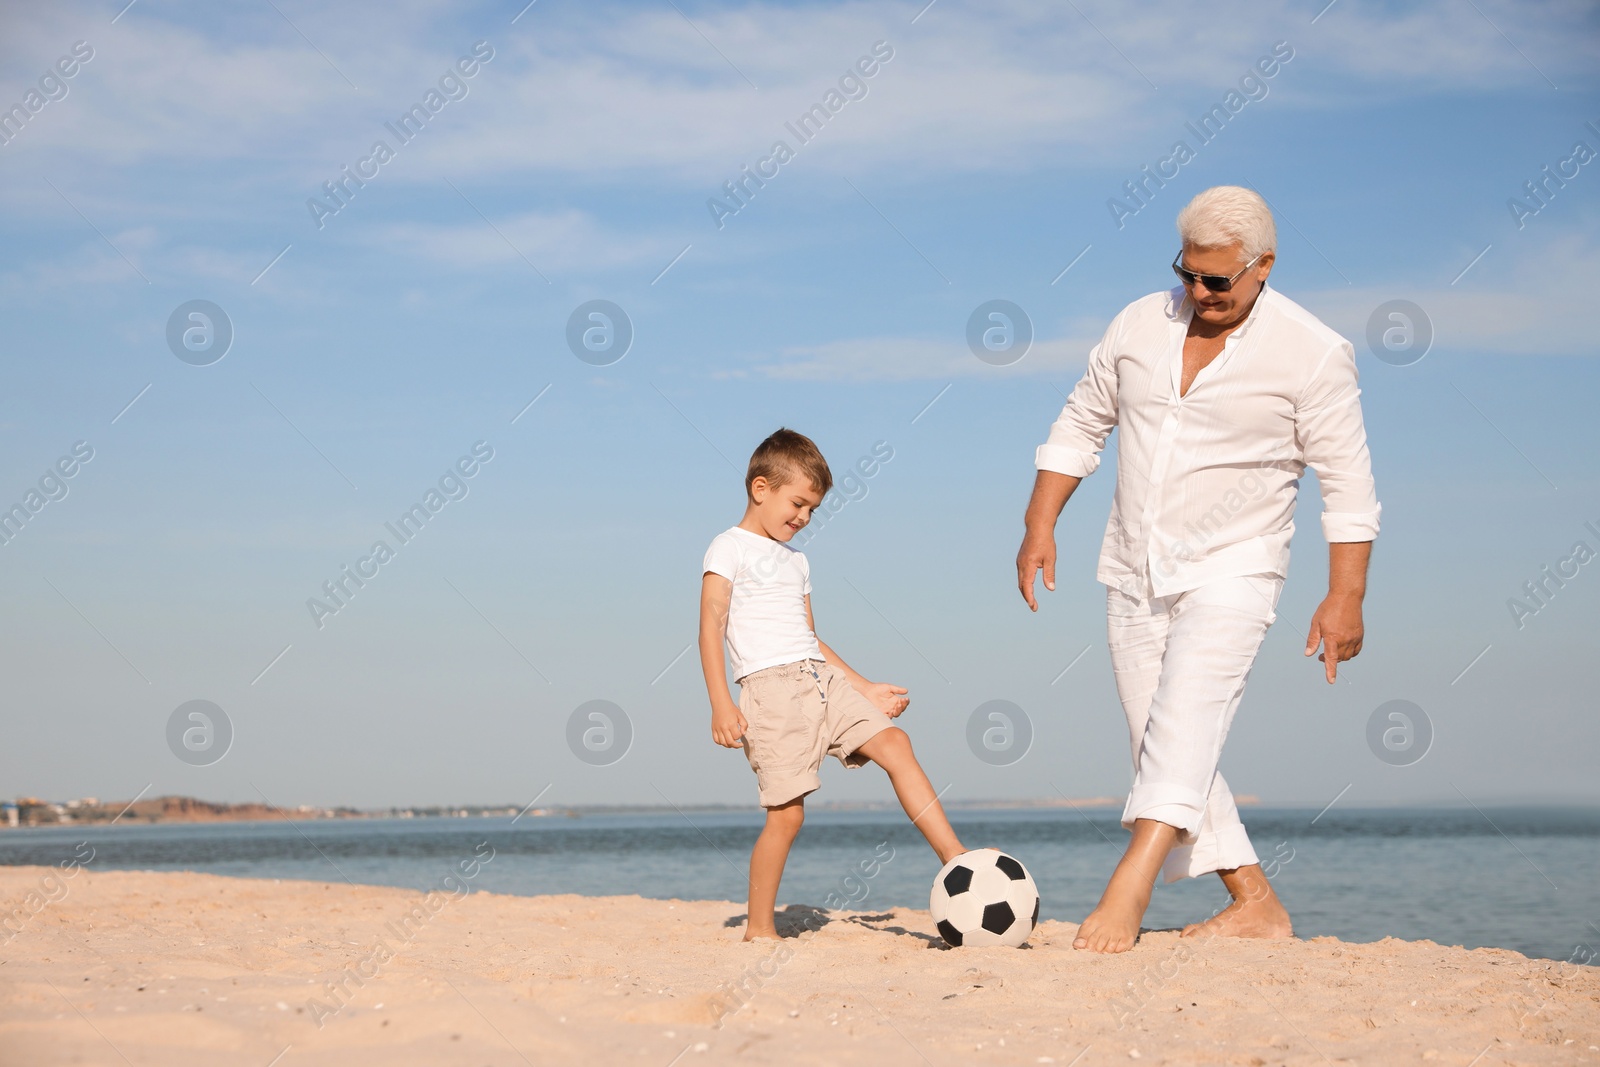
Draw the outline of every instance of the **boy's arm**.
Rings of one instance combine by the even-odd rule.
[[[736,748],[748,725],[732,696],[727,684],[724,640],[733,583],[724,576],[708,571],[703,576],[700,610],[699,643],[700,655],[712,711],[712,731],[714,742],[725,747]]]
[[[906,688],[886,683],[873,683],[850,667],[830,646],[817,637],[817,643],[827,663],[844,673],[851,685],[886,715],[892,718],[896,717],[906,709],[909,703]],[[805,598],[807,620],[815,638],[815,624],[809,594]]]

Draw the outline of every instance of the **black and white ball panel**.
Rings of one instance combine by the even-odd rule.
[[[994,945],[1016,947],[1025,942],[1038,922],[1039,900],[1036,884],[1021,863],[1011,856],[993,849],[980,849],[955,857],[938,872],[930,898],[930,911],[940,933],[954,947]]]

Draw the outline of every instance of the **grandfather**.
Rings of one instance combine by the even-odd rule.
[[[1103,952],[1124,952],[1136,942],[1158,870],[1170,881],[1216,871],[1233,899],[1227,909],[1183,934],[1292,937],[1291,919],[1263,873],[1218,764],[1221,749],[1286,578],[1299,478],[1307,465],[1316,471],[1324,502],[1322,528],[1330,548],[1329,591],[1311,619],[1306,656],[1321,648],[1327,681],[1334,682],[1338,663],[1360,653],[1367,565],[1379,522],[1351,343],[1266,284],[1275,260],[1275,228],[1269,206],[1250,189],[1222,185],[1196,195],[1176,219],[1182,247],[1172,266],[1183,285],[1133,302],[1114,318],[1036,457],[1037,474],[1017,563],[1019,589],[1035,612],[1034,577],[1041,568],[1047,590],[1055,587],[1054,523],[1081,479],[1096,471],[1109,432],[1120,427],[1116,489],[1097,570],[1107,592],[1108,646],[1131,741],[1135,777],[1121,820],[1133,835],[1098,904],[1081,925],[1074,947]]]

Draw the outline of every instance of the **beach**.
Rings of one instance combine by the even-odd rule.
[[[925,911],[903,908],[828,913],[793,905],[779,915],[784,941],[742,944],[742,904],[573,895],[525,897],[478,891],[459,878],[428,892],[373,886],[196,874],[16,866],[0,869],[0,897],[12,911],[0,971],[0,1065],[47,1064],[517,1064],[521,1063],[1040,1064],[1600,1063],[1600,970],[1491,948],[1469,950],[1426,942],[1181,940],[1174,931],[1149,932],[1124,956],[1092,956],[1072,950],[1073,923],[1043,921],[1025,949],[944,949]]]

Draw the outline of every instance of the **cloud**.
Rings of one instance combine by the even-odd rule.
[[[682,249],[682,223],[707,226],[702,204],[745,164],[752,164],[879,39],[896,53],[810,145],[797,146],[805,171],[869,182],[883,174],[935,184],[952,173],[1044,174],[1070,185],[1075,174],[1105,166],[1132,173],[1278,39],[1291,39],[1298,57],[1273,83],[1271,108],[1331,110],[1348,101],[1448,92],[1471,95],[1538,82],[1525,55],[1562,81],[1600,67],[1592,7],[1562,0],[1508,12],[1484,0],[1487,21],[1441,0],[1398,12],[1339,2],[1312,26],[1302,4],[1267,0],[1243,18],[1209,19],[1179,4],[1056,6],[1012,0],[979,5],[943,0],[912,25],[918,2],[702,5],[685,17],[669,5],[537,5],[514,26],[463,14],[456,4],[416,1],[387,6],[284,7],[314,47],[272,9],[136,5],[114,25],[93,5],[54,5],[11,19],[0,59],[15,97],[79,38],[97,49],[64,99],[50,103],[0,155],[11,177],[3,192],[18,247],[36,234],[42,254],[75,257],[75,263],[30,267],[33,282],[108,282],[127,272],[41,179],[51,179],[152,278],[196,272],[248,282],[289,242],[311,237],[305,201],[361,155],[473,40],[489,38],[497,55],[363,193],[339,227],[337,237],[457,265],[514,266],[518,253],[459,204],[442,179],[459,183],[530,261],[547,273],[666,263]],[[658,225],[616,194],[643,189],[673,205]],[[393,207],[420,184],[430,186],[423,219]],[[119,235],[154,226],[159,235],[128,248]],[[61,235],[77,233],[83,250],[63,253]],[[288,285],[280,268],[262,286]]]
[[[326,79],[337,75],[285,25],[282,33],[250,34],[248,42],[218,28],[212,33],[131,13],[114,26],[54,8],[27,21],[11,13],[6,32],[19,34],[16,51],[27,53],[41,70],[80,39],[94,49],[94,56],[71,81],[69,96],[38,113],[14,142],[1,149],[11,159],[54,150],[118,165],[184,157],[199,168],[221,159],[242,160],[267,158],[297,122],[316,123],[329,114]],[[13,86],[31,70],[15,53],[5,63]]]
[[[1425,310],[1434,330],[1433,350],[1440,353],[1465,352],[1515,356],[1532,355],[1594,356],[1599,354],[1591,313],[1596,282],[1600,279],[1600,244],[1595,238],[1600,227],[1591,222],[1584,232],[1565,232],[1540,242],[1524,233],[1493,242],[1489,253],[1453,286],[1448,276],[1470,261],[1476,250],[1462,249],[1455,264],[1441,264],[1429,280],[1395,278],[1383,284],[1288,294],[1350,340],[1365,353],[1367,321],[1379,305],[1398,299],[1410,300]]]
[[[548,213],[529,212],[509,217],[493,217],[492,227],[461,203],[462,212],[471,214],[471,222],[458,225],[409,223],[385,225],[364,233],[360,239],[374,247],[461,269],[500,268],[526,260],[541,272],[568,274],[632,265],[644,262],[665,265],[680,248],[669,239],[629,234],[605,228],[589,213],[574,209]]]
[[[514,26],[463,17],[446,5],[289,11],[316,49],[269,9],[191,19],[136,7],[114,27],[64,9],[16,18],[6,63],[19,85],[77,38],[91,38],[98,52],[69,98],[51,106],[26,132],[27,149],[124,164],[251,162],[230,180],[277,181],[292,173],[314,188],[427,90],[454,56],[487,37],[497,56],[411,149],[395,180],[563,174],[592,182],[650,179],[713,188],[783,135],[783,124],[814,104],[875,41],[888,40],[896,55],[868,84],[868,94],[835,117],[814,149],[822,168],[912,167],[960,173],[1124,162],[1226,89],[1277,39],[1290,39],[1300,58],[1274,89],[1286,105],[1323,110],[1345,99],[1520,88],[1541,84],[1529,57],[1560,82],[1600,66],[1592,7],[1571,1],[1485,9],[1495,24],[1441,0],[1397,12],[1343,2],[1311,25],[1304,4],[1281,0],[1252,5],[1249,18],[1210,19],[1187,4],[1054,6],[1018,1],[967,5],[947,0],[910,23],[921,3],[749,4],[692,11],[693,24],[670,6],[536,7]]]
[[[1315,52],[1332,60],[1357,93],[1388,87],[1398,92],[1427,93],[1446,91],[1472,92],[1480,74],[1485,79],[1478,89],[1547,89],[1546,75],[1569,88],[1580,72],[1593,71],[1600,54],[1596,7],[1582,0],[1556,0],[1543,3],[1481,3],[1468,12],[1452,3],[1430,2],[1404,8],[1340,4],[1302,35]]]
[[[571,27],[508,42],[502,89],[485,92],[481,118],[452,134],[451,157],[478,141],[473,163],[484,173],[562,171],[620,178],[644,167],[660,178],[716,185],[784,135],[783,124],[817,101],[852,60],[879,39],[890,42],[896,56],[869,83],[867,97],[844,108],[817,141],[818,168],[855,171],[883,166],[941,172],[981,172],[1122,162],[1226,91],[1276,40],[1289,39],[1301,57],[1273,88],[1285,103],[1322,111],[1346,99],[1525,86],[1537,77],[1524,58],[1483,19],[1465,19],[1455,6],[1434,2],[1398,17],[1348,4],[1311,26],[1301,4],[1256,4],[1249,19],[1204,19],[1188,5],[1122,5],[1092,12],[1096,29],[1069,8],[1019,3],[938,6],[912,27],[897,6],[878,4],[786,7],[750,6],[695,14],[702,31],[762,88],[756,93],[673,12],[633,14],[609,28],[601,54],[579,47],[587,28]],[[1575,34],[1587,17],[1577,5],[1549,4],[1538,19],[1522,20],[1522,47],[1558,71],[1600,60],[1592,35]],[[481,141],[480,130],[518,128],[520,136]]]
[[[979,360],[967,347],[964,339],[934,336],[849,338],[808,345],[787,346],[776,353],[747,356],[748,370],[719,372],[718,378],[762,377],[779,380],[871,382],[875,381],[944,380],[979,376],[1000,378],[1059,376],[1075,380],[1086,364],[1088,353],[1099,340],[1105,324],[1077,323],[1067,336],[1036,340],[1024,358],[1008,367],[997,367]]]
[[[1526,232],[1495,243],[1488,255],[1454,286],[1448,279],[1477,253],[1462,249],[1451,263],[1438,263],[1427,279],[1395,277],[1378,284],[1284,293],[1350,340],[1361,354],[1367,355],[1366,325],[1378,306],[1402,298],[1421,306],[1433,327],[1432,358],[1457,352],[1509,356],[1543,355],[1600,356],[1589,311],[1600,272],[1600,220],[1590,220],[1541,240]],[[986,377],[1077,379],[1109,319],[1084,318],[1067,323],[1059,336],[1037,339],[1025,358],[1010,367],[993,367],[975,358],[961,336],[888,336],[846,338],[745,355],[742,369],[720,371],[718,377],[849,382],[935,380]]]

